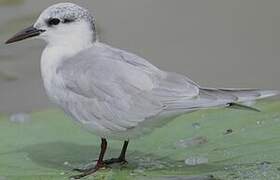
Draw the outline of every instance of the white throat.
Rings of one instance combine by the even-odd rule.
[[[83,21],[78,21],[80,22],[76,22],[69,24],[64,24],[57,26],[59,27],[54,27],[47,29],[46,33],[44,33],[39,37],[46,41],[47,45],[43,52],[41,61],[42,69],[45,68],[44,65],[55,65],[64,59],[73,56],[81,51],[90,47],[94,44],[95,38],[95,33],[87,22]]]
[[[66,59],[75,55],[83,50],[90,48],[94,43],[94,33],[87,23],[78,22],[70,25],[61,26],[56,29],[52,29],[41,37],[43,39],[48,43],[42,54],[41,61],[41,71],[44,84],[45,87],[48,92],[58,87],[55,87],[64,83],[59,82],[60,77],[57,74],[56,70],[62,63]]]

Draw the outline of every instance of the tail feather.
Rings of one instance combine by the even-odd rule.
[[[280,93],[277,91],[268,90],[246,89],[220,89],[202,88],[200,87],[199,95],[194,98],[184,98],[179,100],[173,101],[167,101],[165,102],[168,106],[167,110],[172,111],[178,111],[180,110],[185,111],[201,109],[216,108],[225,107],[234,109],[238,109],[256,111],[260,112],[258,109],[251,107],[253,102],[258,99],[266,98],[272,96],[278,95]]]
[[[273,90],[262,90],[264,91],[260,91],[261,95],[260,98],[265,98],[279,95],[280,93],[279,91]]]
[[[245,109],[247,110],[260,111],[247,105],[246,103],[255,101],[256,100],[265,98],[278,95],[280,92],[278,91],[272,90],[268,90],[248,89],[224,89],[226,88],[220,89],[202,88],[200,89],[202,94],[206,94],[209,96],[211,96],[216,99],[216,102],[219,102],[219,105],[224,105],[227,107],[237,109]]]
[[[218,89],[224,92],[228,93],[237,97],[238,98],[237,102],[243,102],[255,100],[261,99],[273,96],[275,96],[279,94],[279,91],[271,90],[267,90],[249,89]]]
[[[248,106],[241,104],[233,103],[229,103],[227,107],[228,108],[242,110],[246,110],[258,112],[262,112],[258,109],[250,106]]]

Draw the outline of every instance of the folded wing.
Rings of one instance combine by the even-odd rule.
[[[134,127],[141,122],[150,119],[155,116],[168,109],[170,105],[180,99],[190,99],[194,98],[199,94],[199,90],[195,83],[191,81],[186,77],[175,73],[167,73],[160,70],[145,60],[133,54],[103,45],[101,45],[87,50],[64,62],[57,71],[62,76],[65,87],[72,92],[75,98],[81,98],[78,100],[88,104],[82,108],[84,121],[90,121],[93,119],[99,119],[103,126],[112,130],[121,131]],[[115,125],[110,127],[111,123]]]

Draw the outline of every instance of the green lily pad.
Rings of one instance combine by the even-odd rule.
[[[205,110],[183,115],[162,128],[156,129],[153,133],[130,142],[127,156],[128,164],[123,166],[115,165],[110,169],[102,170],[86,179],[117,179],[121,180],[130,179],[165,179],[169,180],[182,179],[186,180],[193,179],[280,179],[280,158],[279,154],[280,146],[280,101],[264,101],[257,104],[257,108],[261,109],[262,113],[226,109],[216,110]],[[76,174],[70,169],[88,164],[98,157],[100,139],[82,129],[71,121],[59,110],[49,110],[44,112],[32,113],[30,121],[10,121],[8,117],[2,116],[0,120],[0,179],[19,180],[43,180],[66,179],[70,176]],[[119,154],[123,142],[110,140],[106,158],[110,158]]]

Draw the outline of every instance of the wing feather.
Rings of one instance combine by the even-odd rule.
[[[72,92],[78,98],[82,99],[87,104],[83,106],[83,120],[88,123],[93,119],[97,120],[105,127],[111,130],[120,131],[137,126],[137,124],[159,114],[167,109],[181,99],[191,99],[195,97],[199,94],[199,89],[194,82],[191,81],[185,76],[173,73],[167,73],[160,70],[142,58],[130,53],[104,45],[99,45],[80,53],[64,62],[60,67],[58,72],[62,77],[66,88]]]

